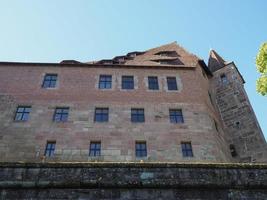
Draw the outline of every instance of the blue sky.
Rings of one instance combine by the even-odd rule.
[[[267,138],[267,98],[255,93],[255,82],[258,76],[255,67],[255,58],[260,44],[267,40],[266,11],[267,1],[263,0],[244,1],[238,0],[226,0],[222,1],[216,0],[186,0],[182,1],[172,0],[93,0],[48,0],[44,1],[38,0],[29,0],[25,1],[17,0],[7,1],[1,0],[0,5],[0,61],[58,62],[64,59],[73,59],[81,61],[86,61],[112,57],[136,50],[144,50],[164,44],[176,41],[188,50],[207,61],[210,48],[214,49],[226,60],[235,62],[246,81],[245,87],[266,138]]]

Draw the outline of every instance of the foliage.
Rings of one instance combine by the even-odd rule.
[[[257,80],[257,90],[260,94],[265,95],[267,95],[267,43],[263,43],[265,44],[262,44],[259,50],[258,54],[256,58],[256,62],[257,70],[261,73],[261,77]]]

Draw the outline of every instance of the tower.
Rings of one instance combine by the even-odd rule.
[[[235,161],[242,162],[263,162],[267,160],[267,146],[264,137],[246,93],[244,86],[245,81],[236,66],[234,62],[227,62],[215,51],[211,49],[208,64],[209,68],[213,74],[211,81],[212,92],[216,100],[216,106],[220,114],[226,134],[227,139],[231,153]]]

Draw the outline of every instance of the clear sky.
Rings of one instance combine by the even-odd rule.
[[[210,48],[214,49],[226,60],[235,62],[246,81],[245,87],[266,138],[267,138],[267,97],[263,97],[255,92],[255,82],[258,76],[255,67],[255,58],[260,44],[267,40],[267,0],[261,0],[187,0],[182,1],[174,0],[48,0],[44,1],[38,0],[0,0],[0,61],[58,62],[64,59],[74,59],[80,61],[86,61],[112,57],[136,50],[144,50],[164,44],[176,41],[188,50],[207,61]]]

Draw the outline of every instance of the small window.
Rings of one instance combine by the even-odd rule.
[[[136,157],[146,157],[147,155],[147,149],[146,142],[144,141],[140,142],[136,142]]]
[[[169,110],[170,122],[173,123],[184,123],[184,121],[182,111],[181,109],[171,109]]]
[[[178,90],[176,79],[176,77],[167,77],[167,80],[168,90]]]
[[[55,109],[54,120],[56,122],[66,122],[68,119],[69,109],[70,108],[66,107],[59,108],[61,107]]]
[[[92,142],[90,143],[89,156],[100,156],[101,154],[101,142]]]
[[[241,125],[239,121],[236,121],[235,123],[235,127],[238,129],[242,128],[241,127]]]
[[[145,121],[144,110],[145,109],[131,109],[131,121],[134,122],[143,122]]]
[[[191,142],[182,142],[181,144],[183,157],[193,157],[193,154]]]
[[[109,118],[109,109],[107,108],[96,108],[95,111],[95,116],[94,121],[97,122],[108,122]]]
[[[155,76],[150,76],[149,78],[148,76],[148,81],[149,89],[152,90],[158,90],[159,89],[158,78]]]
[[[31,109],[31,107],[29,106],[18,106],[16,111],[15,120],[16,121],[28,121]]]
[[[110,75],[100,75],[99,80],[99,89],[108,89],[112,88],[112,76]]]
[[[229,145],[231,155],[233,156],[231,157],[236,157],[237,155],[237,153],[234,145],[232,144]]]
[[[122,89],[134,89],[134,77],[132,76],[122,76]]]
[[[215,119],[214,120],[214,125],[217,132],[219,132],[218,127],[218,125]]]
[[[212,105],[213,105],[213,102],[212,97],[210,92],[208,92],[209,98]]]
[[[42,87],[45,88],[55,88],[56,86],[57,78],[57,74],[46,74],[44,78]]]
[[[224,74],[223,73],[220,77],[222,85],[223,84],[224,85],[228,83],[228,80],[226,75]]]
[[[54,155],[56,142],[47,142],[45,151],[44,155],[48,157],[52,157]]]

